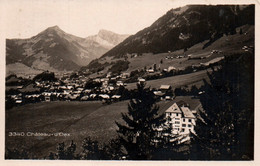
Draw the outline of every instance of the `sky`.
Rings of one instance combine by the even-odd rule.
[[[110,30],[117,33],[124,34],[133,34],[142,29],[152,24],[153,22],[172,8],[176,6],[173,0],[165,0],[163,3],[158,0],[113,0],[38,0],[10,0],[12,1],[7,3],[5,8],[7,33],[7,38],[27,38],[37,34],[38,33],[51,26],[57,25],[64,31],[77,36],[86,37],[90,35],[97,34],[100,29]]]
[[[2,7],[0,12],[4,26],[1,27],[5,33],[6,38],[28,38],[36,35],[47,28],[56,25],[66,32],[81,37],[88,37],[86,36],[97,34],[100,29],[105,29],[121,34],[134,34],[142,29],[151,25],[155,21],[169,10],[175,8],[186,5],[189,2],[186,0],[0,0],[0,4]],[[199,3],[214,4],[216,1],[193,0],[192,3]],[[221,1],[227,3],[229,0]]]

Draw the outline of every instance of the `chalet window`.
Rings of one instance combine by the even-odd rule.
[[[176,120],[180,120],[180,118],[175,118]]]
[[[179,121],[175,121],[175,124],[180,124],[180,122]]]
[[[176,116],[178,116],[178,113],[176,113]]]
[[[192,127],[189,123],[188,127]]]
[[[189,119],[189,122],[191,122],[191,119]]]
[[[184,132],[185,130],[186,129],[182,129],[181,132]]]
[[[186,127],[186,124],[182,124],[182,127]]]
[[[185,122],[185,119],[183,119],[183,122]]]

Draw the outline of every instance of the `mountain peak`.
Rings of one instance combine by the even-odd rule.
[[[56,25],[51,27],[50,27],[46,29],[37,35],[43,35],[41,34],[46,35],[47,33],[47,35],[51,34],[55,34],[62,35],[67,34],[65,32]]]
[[[46,29],[48,30],[52,30],[59,31],[63,31],[59,28],[60,27],[56,25],[48,28]]]
[[[112,35],[117,34],[113,32],[108,30],[102,29],[100,29],[98,33],[98,36],[108,35]]]

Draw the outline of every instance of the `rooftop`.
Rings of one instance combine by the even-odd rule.
[[[171,88],[171,86],[169,85],[162,85],[161,84],[160,89],[166,89],[167,90]]]
[[[165,113],[165,111],[169,108],[175,103],[180,107],[182,106],[186,106],[186,108],[188,104],[190,110],[195,110],[199,107],[201,106],[200,100],[196,98],[194,98],[191,96],[177,96],[174,100],[170,101],[161,101],[156,104],[159,106],[159,110],[158,113],[161,114]]]
[[[185,118],[195,118],[195,117],[188,107],[181,107],[181,109]]]

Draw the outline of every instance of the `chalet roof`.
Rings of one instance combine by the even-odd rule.
[[[188,104],[182,100],[179,101],[175,103],[180,107],[185,106],[185,107],[189,107],[189,104]]]
[[[161,84],[160,89],[163,89],[167,90],[171,88],[171,86],[169,85],[162,85]]]
[[[174,100],[170,101],[161,101],[156,104],[159,106],[159,110],[158,113],[160,114],[164,114],[168,108],[172,106],[175,102],[178,107],[184,106],[187,107],[188,104],[189,106],[189,110],[196,110],[201,107],[201,103],[200,103],[199,99],[191,97],[192,96],[177,96]]]
[[[173,101],[169,102],[168,102],[163,105],[159,104],[159,114],[162,114],[166,112],[173,113],[182,113],[177,104]]]
[[[154,91],[153,93],[157,96],[162,96],[166,94],[160,91]]]
[[[190,110],[193,110],[200,105],[201,105],[200,100],[197,98],[195,98],[191,96],[178,96],[173,100],[176,101],[178,104],[178,101],[182,101],[189,105]]]
[[[105,94],[100,94],[99,96],[103,98],[104,99],[109,99],[111,97],[109,95]]]
[[[116,99],[114,98],[118,99],[121,98],[121,95],[114,95],[110,98]]]
[[[186,118],[195,118],[195,117],[188,107],[181,107],[182,113],[183,111],[183,116]]]

